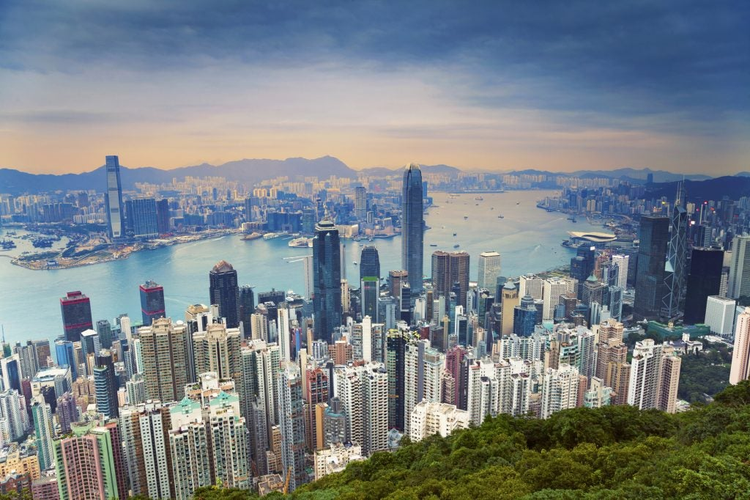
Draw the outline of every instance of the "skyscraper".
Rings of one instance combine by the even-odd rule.
[[[333,329],[341,325],[342,317],[341,290],[341,251],[338,230],[332,221],[322,220],[315,227],[316,232],[313,241],[313,284],[314,336],[315,340],[325,340],[328,344],[333,343]]]
[[[744,311],[737,317],[734,339],[734,348],[730,373],[729,382],[734,385],[750,377],[750,307],[746,307]]]
[[[174,324],[167,318],[156,319],[150,326],[145,326],[138,329],[144,368],[144,377],[148,399],[168,402],[173,401],[179,401],[184,395],[184,388],[187,383],[186,350],[187,327],[181,320]]]
[[[251,318],[255,309],[255,305],[253,287],[248,285],[239,286],[239,319],[243,326],[244,336],[249,337],[251,333],[251,327],[252,323]]]
[[[672,347],[655,343],[652,339],[646,339],[641,342],[636,342],[631,363],[631,368],[627,403],[643,410],[654,408],[674,413],[678,387],[680,368],[680,358],[676,356]]]
[[[689,274],[687,278],[687,288],[685,302],[684,322],[689,325],[703,322],[705,317],[707,301],[707,297],[719,294],[724,254],[723,250],[707,248],[693,248]]]
[[[668,290],[665,284],[665,266],[669,236],[669,217],[641,217],[640,236],[640,243],[637,262],[636,285],[634,304],[634,319],[638,320],[645,319],[655,319],[660,316],[662,300],[667,294]]]
[[[163,287],[153,281],[149,280],[139,286],[142,317],[144,325],[150,325],[154,320],[165,316],[165,307]]]
[[[432,280],[434,288],[438,295],[442,295],[448,298],[455,284],[459,284],[458,288],[459,292],[456,298],[457,304],[466,307],[466,297],[468,290],[469,278],[470,258],[468,252],[452,252],[450,253],[437,250],[432,255]]]
[[[480,253],[478,264],[478,277],[477,284],[479,288],[494,291],[497,285],[497,279],[501,274],[501,257],[499,253],[495,251],[488,251]]]
[[[289,483],[289,492],[293,491],[299,486],[307,482],[307,474],[305,470],[305,432],[304,401],[302,393],[302,381],[297,366],[286,362],[278,376],[278,388],[279,418],[282,440],[282,452],[283,474],[285,478]]]
[[[152,198],[134,198],[128,205],[128,211],[127,216],[129,220],[129,226],[132,228],[134,237],[147,238],[153,238],[158,237],[159,232],[156,201]]]
[[[669,239],[665,267],[665,279],[666,293],[662,300],[662,306],[661,317],[666,320],[672,319],[680,315],[684,308],[688,250],[687,242],[688,215],[685,207],[686,197],[684,183],[680,181],[670,221]]]
[[[112,356],[108,351],[103,350],[95,355],[95,364],[93,372],[96,395],[96,403],[97,411],[108,418],[118,418],[119,412],[117,393],[119,389]]]
[[[617,254],[612,256],[612,264],[617,265],[618,271],[617,281],[616,285],[624,290],[628,289],[627,288],[627,281],[629,262],[630,256]]]
[[[419,165],[413,163],[406,166],[404,173],[402,200],[402,267],[407,271],[412,293],[416,297],[421,293],[423,286],[423,259],[424,249],[423,216],[422,177]]]
[[[357,220],[362,221],[366,219],[367,215],[367,196],[365,187],[361,186],[357,186],[355,189],[355,216]]]
[[[732,298],[738,298],[742,296],[750,296],[750,235],[736,236],[732,243],[732,251],[728,287],[728,296]]]
[[[122,190],[120,176],[120,168],[118,156],[106,156],[106,163],[107,189],[105,195],[105,201],[109,233],[110,238],[116,239],[124,237],[124,216],[123,209]]]
[[[210,281],[210,299],[211,305],[215,304],[219,306],[219,315],[226,319],[226,324],[228,328],[235,328],[239,327],[239,292],[237,272],[228,262],[221,260],[214,266],[209,275]]]
[[[73,291],[67,293],[66,297],[62,297],[60,300],[65,339],[72,342],[80,341],[80,334],[85,330],[93,328],[90,299],[79,291]]]
[[[78,368],[75,356],[75,349],[72,341],[60,339],[55,341],[55,353],[58,366],[63,367],[70,367],[71,378],[74,382],[78,377]]]
[[[360,260],[360,293],[361,313],[362,317],[369,316],[376,324],[379,320],[378,302],[380,285],[380,270],[379,255],[377,249],[373,246],[365,246],[362,250]]]

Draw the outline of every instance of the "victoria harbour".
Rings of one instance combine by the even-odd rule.
[[[167,316],[181,320],[188,305],[208,302],[208,272],[217,261],[224,259],[237,269],[240,283],[254,286],[256,293],[274,288],[304,294],[302,263],[293,259],[311,253],[309,249],[288,247],[288,238],[242,241],[238,234],[152,250],[136,252],[126,259],[71,269],[33,271],[12,265],[9,258],[0,258],[0,281],[9,285],[0,306],[0,324],[4,326],[6,341],[13,343],[30,338],[46,338],[53,340],[62,334],[59,299],[71,290],[80,290],[91,298],[93,318],[110,320],[123,313],[138,321],[140,314],[138,286],[149,278],[164,286]],[[583,219],[575,224],[560,213],[552,213],[536,208],[536,201],[557,192],[553,191],[511,191],[503,193],[483,193],[480,200],[473,194],[452,195],[441,192],[433,193],[434,204],[425,215],[425,223],[430,228],[425,233],[425,273],[429,272],[430,256],[434,250],[465,251],[471,255],[471,280],[476,279],[476,258],[481,251],[498,250],[502,257],[502,274],[508,276],[544,271],[567,264],[575,251],[560,246],[569,231],[595,229]],[[362,245],[375,245],[379,251],[383,278],[391,270],[401,268],[401,238],[353,241],[344,239],[345,274],[355,288],[359,273],[357,264]]]

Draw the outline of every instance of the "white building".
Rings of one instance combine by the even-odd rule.
[[[559,369],[548,368],[544,375],[541,399],[541,418],[549,418],[553,413],[567,409],[576,408],[578,396],[579,375],[578,370],[574,367],[567,364],[560,364]]]
[[[405,431],[408,435],[410,422],[409,417],[413,408],[422,401],[435,402],[440,402],[443,370],[445,366],[445,355],[430,347],[429,341],[421,340],[413,344],[409,344],[406,349],[404,374],[405,378],[404,406]]]
[[[729,380],[730,384],[737,384],[741,381],[749,378],[750,374],[750,306],[744,312],[738,316],[734,339],[734,348]]]
[[[482,289],[495,290],[497,283],[497,279],[501,274],[501,257],[499,253],[495,251],[488,251],[480,253],[478,264],[478,288]]]
[[[675,354],[674,348],[665,344],[657,344],[651,339],[646,339],[641,342],[637,342],[633,352],[627,402],[631,405],[635,406],[642,410],[655,408],[674,414],[675,410],[681,365],[681,358]]]
[[[362,452],[361,446],[349,443],[345,444],[331,444],[329,448],[316,451],[314,458],[315,481],[327,475],[343,471],[350,462],[364,460]]]
[[[734,322],[735,300],[726,297],[718,296],[709,296],[707,299],[705,319],[704,323],[709,327],[711,332],[717,334],[724,336],[730,336],[732,333],[732,329]]]
[[[537,300],[543,300],[544,279],[533,275],[525,275],[520,277],[519,286],[519,296],[522,297],[528,295]]]
[[[460,410],[454,405],[443,403],[431,403],[424,401],[416,405],[412,411],[410,418],[410,427],[409,436],[412,441],[420,441],[425,438],[437,434],[445,438],[456,430],[469,428],[469,415],[468,411]]]
[[[555,307],[559,302],[560,296],[576,289],[576,280],[552,278],[544,281],[543,290],[543,299],[544,303],[543,310],[543,320],[553,320]]]
[[[617,254],[612,256],[612,263],[618,266],[618,276],[616,286],[620,287],[623,291],[627,289],[627,281],[629,262],[629,255],[621,255]]]

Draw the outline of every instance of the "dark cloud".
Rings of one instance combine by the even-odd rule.
[[[147,72],[165,69],[190,71],[213,60],[240,64],[284,67],[328,63],[357,66],[366,65],[378,71],[414,67],[435,67],[463,73],[470,84],[464,89],[457,89],[454,97],[483,106],[511,107],[580,112],[594,123],[599,115],[652,117],[664,127],[672,116],[715,123],[727,120],[727,114],[750,112],[750,2],[657,1],[597,2],[590,1],[482,2],[451,1],[365,2],[305,1],[251,2],[236,0],[217,2],[174,1],[168,2],[124,2],[5,0],[0,7],[0,67],[10,71],[22,68],[40,71],[76,71],[98,61]]]

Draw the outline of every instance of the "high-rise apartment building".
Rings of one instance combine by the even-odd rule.
[[[541,418],[547,418],[557,411],[574,408],[577,406],[579,386],[580,380],[578,370],[574,367],[567,364],[560,364],[557,369],[549,368],[545,371],[541,396]]]
[[[43,471],[55,465],[54,446],[53,440],[54,434],[53,419],[50,407],[40,395],[31,405],[35,438],[39,465]]]
[[[219,315],[226,319],[226,324],[228,328],[235,328],[239,327],[239,292],[237,272],[228,262],[221,260],[214,266],[209,275],[210,287],[210,297],[211,305],[219,305]]]
[[[103,427],[97,427],[92,423],[73,426],[73,436],[54,441],[55,466],[60,499],[78,500],[127,498],[127,491],[119,491],[115,457],[121,450],[109,430]]]
[[[408,331],[398,330],[392,330],[388,332],[387,343],[387,360],[386,364],[388,372],[389,395],[388,406],[388,416],[389,428],[394,428],[403,431],[405,427],[405,411],[404,407],[405,401],[405,368],[407,349],[410,339],[410,335]]]
[[[665,283],[666,274],[665,270],[667,251],[669,240],[669,231],[670,219],[666,217],[656,217],[649,216],[641,218],[640,235],[640,243],[637,262],[636,283],[634,306],[634,319],[638,320],[647,319],[659,319],[661,312],[662,300],[669,292]]]
[[[488,251],[480,253],[478,264],[478,277],[477,284],[479,288],[494,291],[497,285],[497,279],[501,274],[501,255],[496,251]]]
[[[747,307],[737,318],[734,336],[734,347],[731,367],[729,380],[730,384],[735,385],[744,380],[750,378],[750,307]]]
[[[281,454],[283,475],[289,486],[287,490],[291,492],[308,481],[307,474],[305,470],[305,430],[304,401],[302,393],[302,382],[298,367],[291,363],[285,363],[278,376],[279,423],[281,431],[282,445]]]
[[[141,308],[143,324],[147,326],[151,324],[153,320],[160,318],[165,317],[165,304],[163,287],[150,280],[139,286]]]
[[[114,239],[118,239],[125,236],[124,225],[124,215],[122,195],[122,188],[120,176],[120,168],[118,156],[106,156],[106,181],[107,189],[105,193],[105,201],[109,234],[110,238]]]
[[[178,401],[184,396],[184,388],[187,383],[186,351],[187,339],[187,329],[185,323],[181,321],[174,323],[168,318],[161,318],[154,321],[151,326],[145,326],[138,329],[144,368],[143,374],[148,398],[165,402]]]
[[[422,292],[423,285],[424,225],[423,193],[422,186],[422,175],[418,164],[413,163],[406,166],[404,171],[402,197],[402,267],[408,274],[408,279],[412,292],[415,296]]]
[[[673,348],[665,345],[657,344],[651,339],[636,343],[631,363],[628,399],[628,404],[635,406],[642,410],[654,408],[674,413],[678,387],[680,370],[680,359],[674,352]]]
[[[445,367],[445,355],[436,349],[430,347],[429,341],[421,340],[407,346],[405,356],[404,418],[406,427],[405,432],[409,433],[410,418],[413,408],[421,401],[433,402],[437,403],[441,402],[442,375]]]
[[[357,186],[355,189],[355,218],[359,221],[365,221],[367,217],[367,195],[365,187],[361,186]]]
[[[735,236],[732,242],[732,249],[728,286],[728,296],[735,299],[744,296],[750,296],[750,235],[745,234],[741,236]]]
[[[193,334],[193,344],[195,365],[197,374],[209,372],[215,373],[222,379],[233,379],[238,393],[243,394],[243,369],[241,349],[242,343],[242,337],[239,328],[228,328],[222,323],[213,323],[208,325],[205,330]]]
[[[102,350],[95,354],[95,364],[93,370],[93,375],[96,393],[96,402],[97,412],[108,418],[117,418],[119,414],[119,408],[117,394],[119,386],[114,364],[111,353],[106,350]]]
[[[65,340],[76,342],[80,341],[80,333],[93,327],[90,300],[88,297],[79,291],[72,291],[60,299],[61,311],[64,329]]]
[[[411,414],[410,431],[409,437],[413,442],[417,442],[428,437],[438,434],[445,438],[457,430],[469,428],[469,412],[457,409],[455,405],[442,403],[434,403],[423,401],[414,407]]]
[[[501,308],[502,312],[501,323],[501,335],[509,335],[513,333],[514,317],[514,310],[516,306],[520,305],[520,299],[517,288],[512,281],[507,281],[503,287],[501,293]]]
[[[617,266],[617,272],[616,285],[624,290],[628,289],[627,288],[627,282],[629,263],[630,256],[628,255],[616,254],[612,256],[612,264]]]
[[[323,339],[329,344],[333,342],[333,329],[341,325],[342,319],[341,288],[341,250],[338,230],[332,221],[322,220],[315,227],[316,232],[313,241],[313,282],[314,336],[315,340]]]

